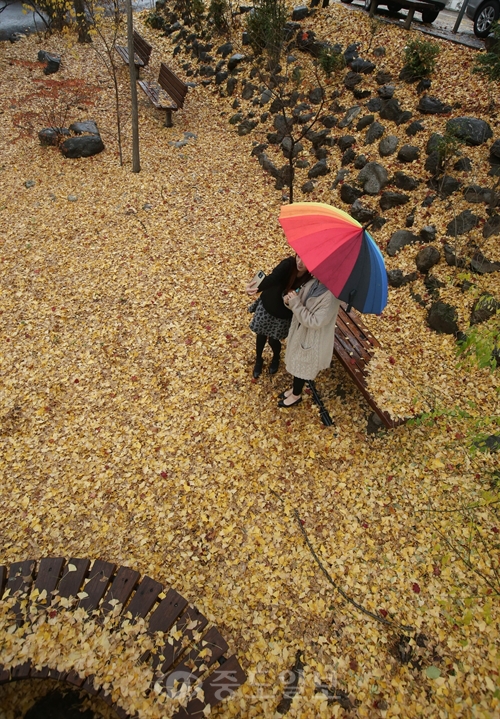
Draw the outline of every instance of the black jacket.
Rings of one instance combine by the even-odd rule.
[[[280,262],[273,270],[270,275],[266,276],[258,288],[262,293],[261,297],[262,303],[267,312],[272,316],[284,319],[291,319],[293,314],[291,310],[286,307],[283,302],[283,295],[287,286],[296,261],[294,256],[290,256]]]

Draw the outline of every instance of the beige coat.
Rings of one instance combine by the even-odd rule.
[[[314,277],[302,287],[297,295],[291,298],[289,306],[293,313],[293,317],[287,341],[285,361],[287,371],[294,376],[306,380],[314,380],[319,371],[329,367],[332,359],[334,344],[336,322],[340,301],[328,290],[319,296],[309,298],[306,303],[306,298],[315,280]]]

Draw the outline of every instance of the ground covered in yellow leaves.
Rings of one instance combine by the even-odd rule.
[[[301,718],[342,716],[349,710],[356,717],[495,717],[500,710],[498,663],[498,478],[495,455],[470,449],[475,435],[494,431],[487,421],[498,416],[498,373],[458,364],[454,339],[425,329],[425,312],[405,289],[391,291],[384,316],[365,319],[385,350],[378,355],[374,392],[397,412],[439,410],[428,422],[407,425],[371,437],[365,433],[369,408],[336,362],[316,382],[336,426],[325,429],[310,398],[291,411],[277,409],[277,395],[290,384],[284,368],[253,383],[254,337],[250,331],[244,283],[260,268],[267,272],[289,252],[277,220],[282,199],[251,153],[250,137],[239,137],[228,122],[233,101],[197,84],[169,130],[144,96],[140,98],[141,173],[131,173],[127,117],[125,166],[118,166],[111,81],[92,48],[76,46],[70,37],[32,38],[0,46],[2,137],[0,167],[0,371],[1,563],[50,555],[98,557],[132,567],[178,590],[217,625],[249,676],[234,697],[212,711],[218,717],[273,717],[284,693],[284,681],[300,650],[304,668],[288,717]],[[51,102],[35,94],[44,87],[60,95],[62,82],[80,97],[66,121],[96,119],[107,149],[91,159],[67,160],[54,148],[41,148],[37,135]],[[443,102],[456,97],[458,80],[473,114],[487,118],[484,85],[469,72],[473,51],[444,43],[436,86]],[[320,32],[347,46],[354,17],[366,49],[371,37],[367,18],[337,5],[322,12]],[[161,58],[182,72],[169,40],[143,27],[155,50],[145,77],[154,78]],[[443,263],[435,272],[466,319],[475,298],[457,288],[456,272]],[[376,45],[386,45],[390,62],[401,68],[404,31],[389,25],[379,30]],[[62,54],[61,72],[46,79],[36,58],[39,48]],[[412,271],[416,247],[407,247],[386,265]],[[474,277],[475,285],[500,297],[499,273]],[[338,191],[325,182],[310,199],[339,204]],[[402,223],[396,212],[375,237],[382,246]],[[449,219],[438,200],[428,216],[442,234]],[[335,586],[358,604],[389,623],[376,622],[340,595]],[[500,260],[494,237],[484,251],[491,260]],[[120,70],[121,93],[127,98],[127,71]],[[311,546],[331,578],[333,587],[314,559]],[[192,132],[183,148],[173,145]]]

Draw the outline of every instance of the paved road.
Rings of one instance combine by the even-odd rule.
[[[412,25],[412,29],[417,29],[424,33],[457,43],[466,45],[480,50],[484,49],[484,41],[475,37],[473,30],[473,22],[464,16],[461,22],[458,33],[454,34],[452,31],[458,16],[458,12],[450,10],[443,10],[433,24],[426,24],[422,23],[420,14],[416,13]],[[391,13],[384,7],[378,7],[377,16],[387,22],[398,24],[403,24],[407,11],[403,10],[399,13]],[[359,1],[343,7],[352,8],[358,10],[362,8],[364,11],[364,3]],[[332,0],[335,2],[340,2],[340,0]]]

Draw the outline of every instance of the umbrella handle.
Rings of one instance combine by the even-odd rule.
[[[350,291],[348,298],[348,305],[346,311],[347,314],[349,314],[352,308],[352,304],[354,300],[356,293],[356,289],[354,289]]]

